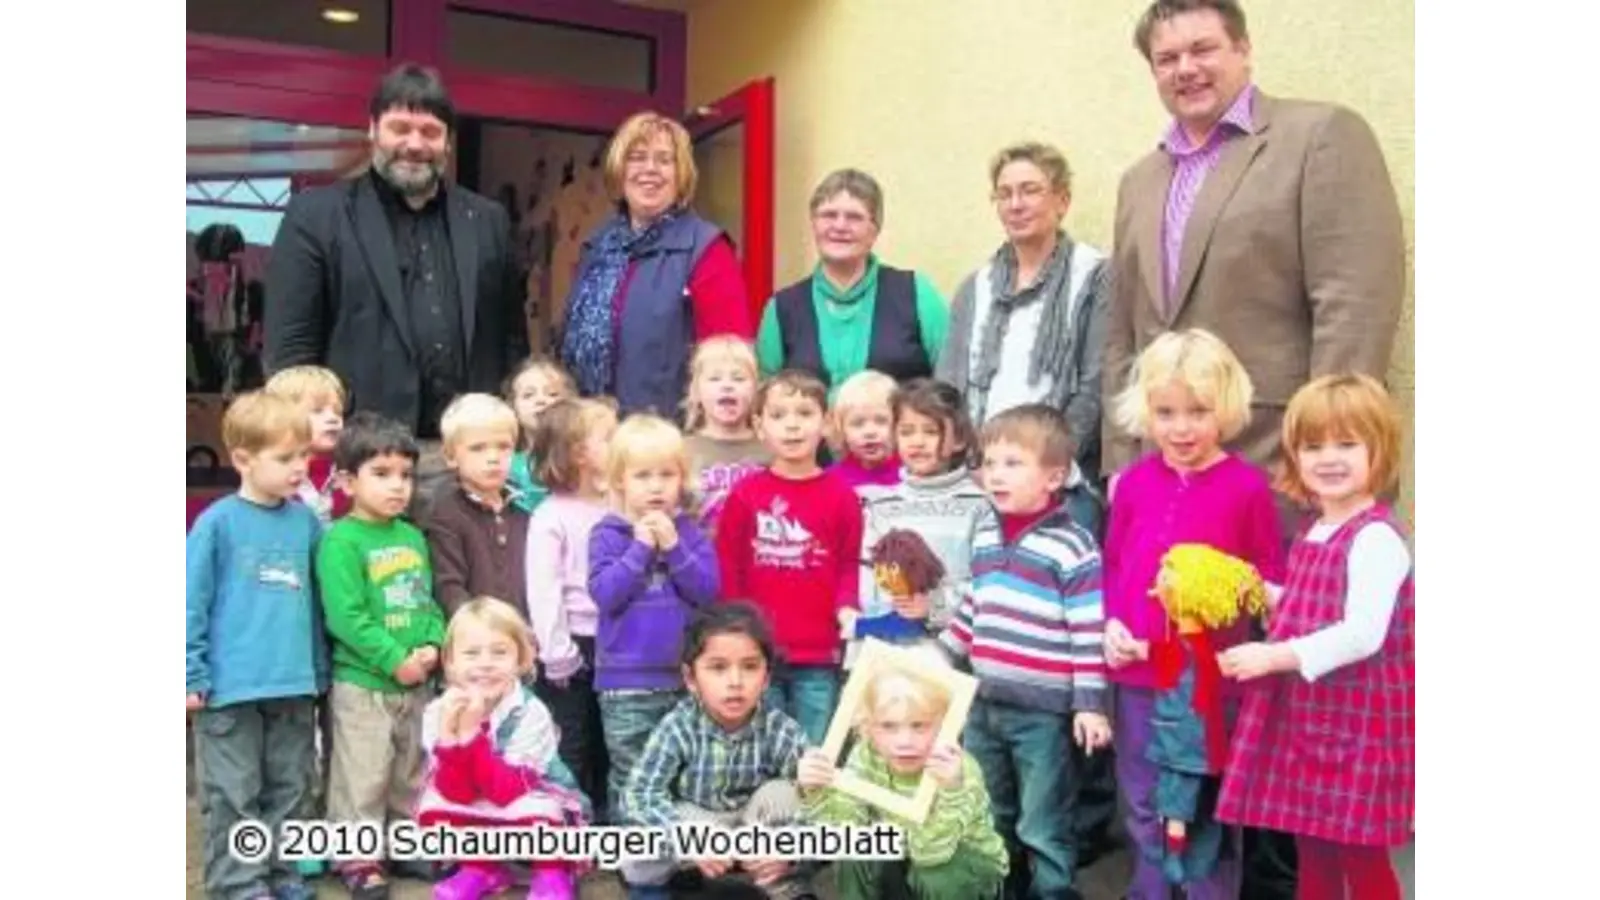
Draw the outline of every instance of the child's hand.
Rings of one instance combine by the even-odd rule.
[[[1119,668],[1148,657],[1148,642],[1134,639],[1128,628],[1118,618],[1107,619],[1103,640],[1104,652],[1108,665],[1112,668]]]
[[[904,618],[915,620],[927,620],[930,608],[929,596],[925,593],[916,593],[903,597],[897,597],[892,600],[892,605],[896,613]]]
[[[697,859],[694,863],[705,878],[712,879],[722,878],[731,868],[731,860]]]
[[[430,673],[436,668],[439,658],[437,648],[431,645],[426,645],[413,651],[413,656],[417,657],[423,668]]]
[[[461,716],[471,698],[466,691],[458,687],[449,687],[440,698],[439,741],[443,743],[459,743],[461,738],[459,725]]]
[[[657,534],[651,523],[650,514],[646,514],[634,523],[633,536],[636,541],[650,547],[657,547]]]
[[[927,770],[941,787],[947,789],[955,789],[960,787],[963,779],[963,752],[955,745],[943,744],[934,748],[929,754],[926,765]]]
[[[186,695],[186,711],[192,712],[200,710],[204,708],[205,703],[203,694],[197,693],[191,693]]]
[[[1112,735],[1110,723],[1104,714],[1093,712],[1079,712],[1073,718],[1074,741],[1090,755],[1096,750],[1106,746],[1110,743]]]
[[[775,883],[786,874],[790,866],[788,861],[777,859],[742,860],[741,866],[750,876],[755,885],[763,887]]]
[[[670,551],[678,544],[679,538],[675,524],[670,516],[663,512],[657,511],[649,514],[646,518],[650,520],[651,527],[656,536],[656,546],[663,551]]]
[[[1238,645],[1218,655],[1219,668],[1225,676],[1241,681],[1245,681],[1280,672],[1291,671],[1298,668],[1298,660],[1287,645],[1261,642],[1252,642]]]
[[[426,680],[428,673],[418,658],[417,654],[413,652],[392,673],[396,680],[408,687],[419,685]]]
[[[837,617],[840,627],[840,634],[843,639],[850,640],[856,637],[854,626],[860,611],[850,607],[845,607],[838,610]]]
[[[457,738],[463,742],[470,741],[476,734],[480,726],[489,713],[489,706],[482,693],[475,690],[468,689],[466,693],[466,700],[457,721]]]
[[[819,748],[811,748],[806,751],[799,760],[796,779],[800,787],[813,789],[831,786],[837,773],[836,767],[825,751]]]

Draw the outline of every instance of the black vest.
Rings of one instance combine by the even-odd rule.
[[[932,375],[932,366],[922,342],[913,272],[879,265],[867,364],[867,368],[887,374],[900,382]],[[782,341],[784,367],[810,372],[830,387],[834,387],[833,376],[823,364],[817,316],[813,296],[813,278],[807,277],[779,291],[774,300]]]

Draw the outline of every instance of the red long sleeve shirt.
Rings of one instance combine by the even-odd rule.
[[[863,523],[860,501],[846,482],[829,472],[798,480],[780,477],[767,470],[745,477],[730,492],[717,527],[716,540],[722,575],[722,597],[731,600],[748,600],[762,610],[770,623],[779,652],[786,661],[799,665],[831,665],[837,663],[840,642],[837,612],[841,607],[856,607]]]

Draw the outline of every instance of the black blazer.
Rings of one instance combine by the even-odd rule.
[[[290,202],[277,233],[267,268],[264,310],[264,362],[268,374],[302,363],[326,366],[340,377],[350,395],[347,412],[369,410],[397,419],[416,431],[419,427],[421,378],[406,308],[392,231],[370,173],[298,194]],[[528,351],[524,287],[512,249],[511,225],[505,209],[494,201],[454,184],[445,187],[446,214],[461,296],[467,391],[498,394],[505,375]]]

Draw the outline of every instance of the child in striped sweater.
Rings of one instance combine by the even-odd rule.
[[[982,766],[998,826],[1014,857],[1026,854],[1027,862],[1011,865],[1011,896],[1073,896],[1077,855],[1073,818],[1077,792],[1072,743],[1091,753],[1110,742],[1102,642],[1101,556],[1093,536],[1076,524],[1058,498],[1073,463],[1073,443],[1062,413],[1043,404],[1025,404],[990,418],[981,431],[983,483],[995,509],[980,525],[973,544],[972,585],[939,641],[958,659],[967,659],[980,687],[965,730],[964,745]]]

